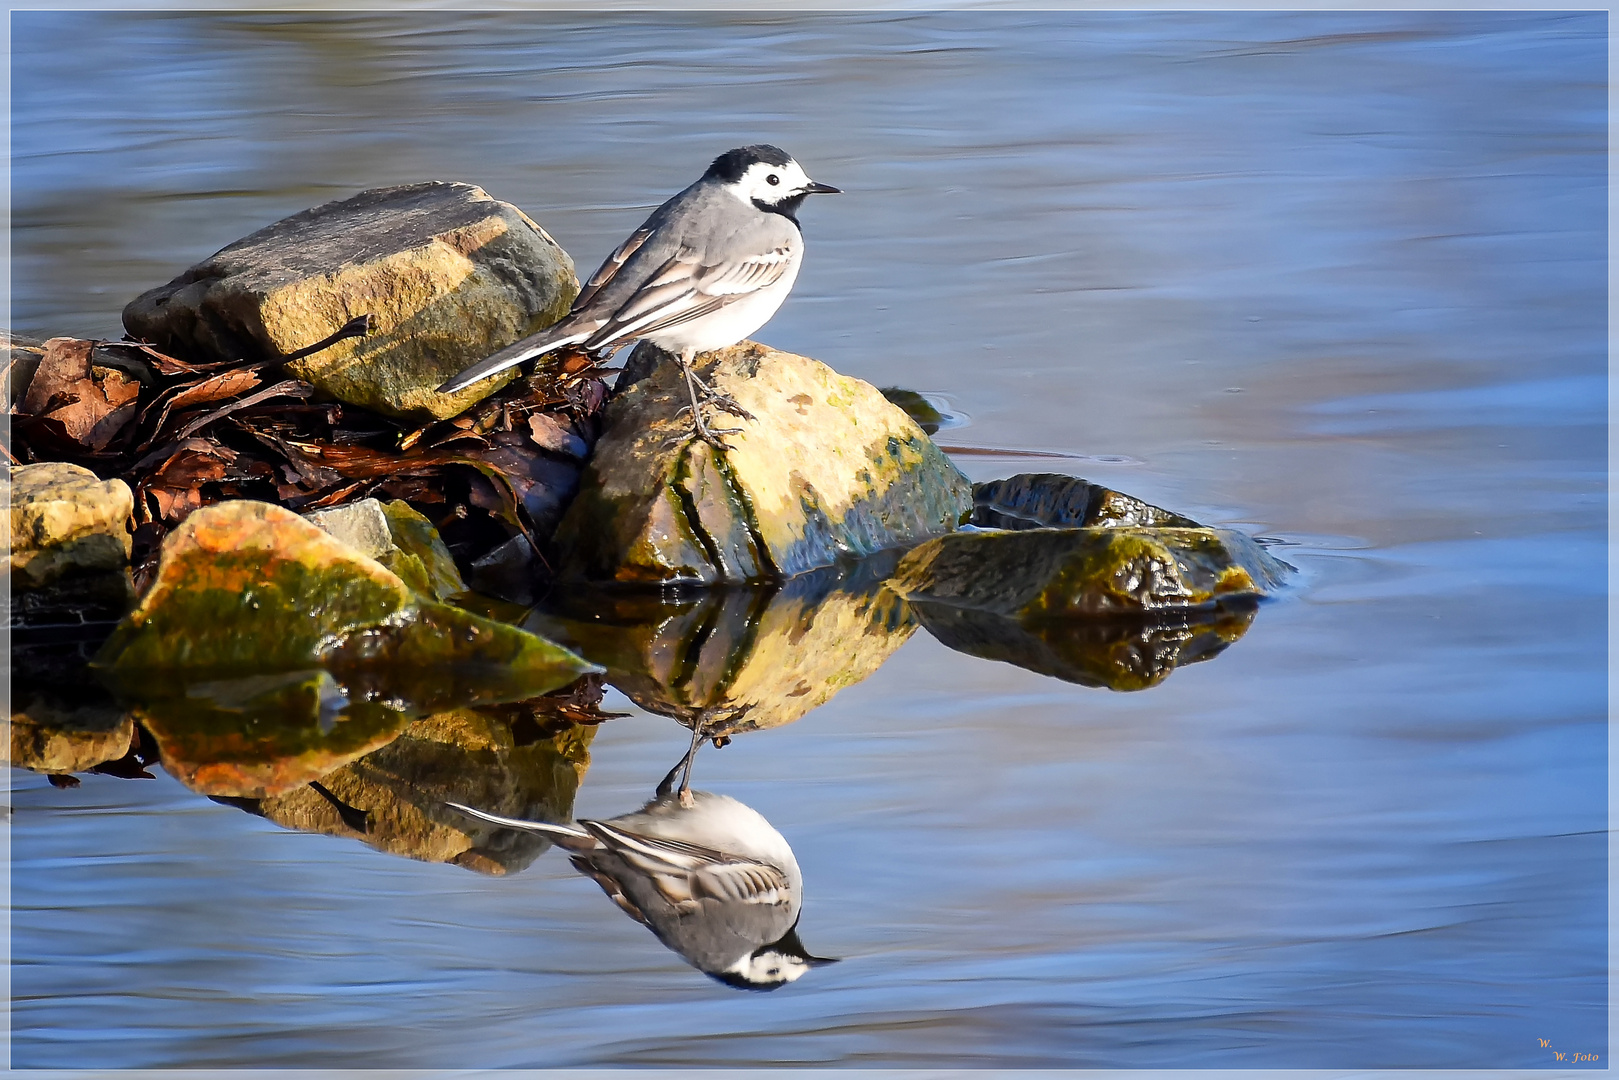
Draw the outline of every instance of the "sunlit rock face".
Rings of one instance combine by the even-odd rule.
[[[432,698],[437,692],[451,693],[457,670],[488,669],[530,697],[569,682],[590,667],[576,656],[523,630],[420,597],[395,573],[290,511],[245,499],[196,510],[165,540],[156,577],[140,604],[109,638],[97,661],[114,676],[148,691],[168,673],[263,674],[321,667],[345,676],[388,671],[390,684],[411,687],[407,696]]]
[[[691,436],[687,389],[675,364],[661,363],[612,402],[605,413],[606,429],[556,537],[559,577],[577,581],[725,583],[771,581],[911,543],[953,529],[971,509],[971,485],[913,421],[872,386],[811,359],[745,342],[701,358],[698,375],[755,417],[752,421],[719,414],[721,425],[738,427],[722,453]],[[645,364],[651,347],[642,344],[630,364]]]
[[[1261,598],[1279,587],[1288,570],[1250,537],[1232,530],[1196,528],[1093,527],[1089,528],[963,533],[933,539],[908,553],[887,585],[908,600],[949,604],[1022,620],[1099,616],[1206,607],[1217,602]]]
[[[53,462],[10,467],[9,545],[0,565],[11,578],[13,589],[38,589],[67,575],[118,570],[127,564],[132,546],[128,524],[133,507],[132,491],[121,479],[102,481],[88,469],[68,463]]]
[[[368,191],[292,215],[232,244],[165,284],[139,296],[123,310],[124,325],[132,336],[183,358],[198,360],[274,360],[328,336],[357,315],[372,314],[371,332],[287,365],[290,372],[333,398],[392,416],[426,420],[451,417],[520,374],[515,369],[452,394],[438,394],[435,388],[462,368],[563,317],[579,290],[572,261],[550,236],[518,209],[469,184],[436,181]]]

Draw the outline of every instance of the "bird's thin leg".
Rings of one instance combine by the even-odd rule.
[[[728,446],[719,436],[738,433],[741,429],[712,429],[703,417],[702,406],[704,402],[712,397],[712,393],[705,388],[703,394],[699,394],[700,381],[692,370],[691,365],[694,354],[693,350],[683,350],[676,359],[684,376],[691,402],[690,407],[694,434],[718,450],[729,450]]]
[[[703,392],[705,402],[742,419],[755,420],[754,416],[744,408],[732,397],[715,390],[691,369],[687,368],[688,380]]]
[[[690,794],[691,771],[694,760],[704,738],[705,718],[701,711],[693,720],[693,737],[687,752],[679,767],[683,771],[678,796],[681,806],[689,809],[695,804]]]

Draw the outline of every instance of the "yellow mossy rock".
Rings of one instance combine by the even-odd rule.
[[[472,363],[562,318],[579,290],[572,260],[548,234],[518,209],[470,184],[434,181],[368,191],[295,214],[231,244],[172,280],[137,297],[123,310],[124,325],[132,336],[189,360],[275,360],[323,339],[360,314],[373,315],[369,336],[344,341],[288,365],[289,372],[334,398],[392,416],[423,421],[453,416],[517,376],[517,369],[449,395],[437,394],[436,386]]]
[[[716,426],[742,429],[724,438],[730,449],[720,452],[692,437],[686,386],[675,363],[661,362],[607,407],[606,428],[555,538],[563,579],[604,582],[711,583],[776,581],[948,532],[972,509],[971,485],[914,421],[873,387],[809,358],[745,342],[698,358],[697,369],[703,379],[754,416],[751,421],[716,412]],[[646,363],[650,346],[641,345],[629,363]]]
[[[129,486],[119,479],[103,481],[88,469],[68,463],[53,462],[9,467],[10,496],[9,535],[3,562],[15,589],[37,589],[70,573],[116,570],[127,564],[132,546],[128,523],[134,503]]]

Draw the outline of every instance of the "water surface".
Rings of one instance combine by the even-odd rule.
[[[776,141],[844,194],[806,207],[807,262],[793,297],[759,337],[874,382],[939,394],[971,421],[941,442],[1079,455],[1068,459],[959,456],[973,480],[1056,468],[1191,516],[1285,540],[1299,581],[1222,654],[1135,694],[1088,688],[957,653],[917,632],[878,670],[799,721],[703,751],[697,780],[759,809],[792,843],[806,878],[805,943],[842,961],[771,995],[744,995],[700,977],[551,853],[505,878],[390,856],[350,840],[293,832],[157,779],[88,776],[72,791],[13,776],[12,1061],[17,1067],[713,1065],[1395,1067],[1553,1066],[1553,1051],[1606,1054],[1605,365],[1606,21],[1601,13],[1255,13],[224,15],[34,14],[13,17],[12,326],[30,334],[118,335],[126,300],[279,216],[368,187],[433,178],[471,181],[530,212],[588,270],[652,208],[731,145]],[[685,730],[614,695],[576,802],[579,816],[611,816],[639,805],[686,745]]]

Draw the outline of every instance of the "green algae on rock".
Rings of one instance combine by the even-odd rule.
[[[241,675],[329,666],[346,676],[357,671],[384,672],[401,679],[434,682],[439,673],[468,668],[499,673],[504,700],[535,696],[569,682],[592,666],[568,651],[517,628],[419,597],[400,577],[290,511],[265,503],[235,500],[194,511],[164,542],[161,561],[152,585],[138,607],[119,625],[98,656],[98,664],[128,691],[160,686],[174,672],[214,672]]]
[[[60,461],[9,467],[10,496],[9,537],[2,565],[16,589],[41,588],[69,574],[117,570],[127,565],[132,545],[128,524],[134,505],[131,490],[121,479],[103,481],[86,468]]]
[[[731,449],[722,453],[691,437],[687,392],[675,364],[660,363],[610,404],[604,415],[606,427],[574,501],[555,534],[560,578],[583,581],[724,583],[778,580],[950,531],[971,510],[970,483],[909,417],[874,388],[811,359],[745,342],[699,358],[696,369],[718,392],[729,395],[757,419],[735,421],[741,431],[724,437]],[[657,350],[643,343],[629,363],[645,367]]]
[[[131,336],[187,360],[276,360],[325,337],[359,315],[371,314],[371,332],[288,364],[288,371],[334,398],[394,417],[425,420],[450,418],[518,376],[516,369],[453,394],[438,394],[436,387],[461,368],[565,316],[579,289],[572,261],[547,233],[518,209],[469,184],[435,181],[367,191],[291,215],[231,244],[164,285],[144,293],[125,308],[122,319]]]
[[[1094,527],[1071,529],[1040,528],[1023,531],[961,532],[928,541],[905,555],[887,586],[909,600],[965,607],[1020,620],[1094,616],[1204,607],[1228,600],[1264,597],[1280,585],[1289,569],[1250,537],[1232,530],[1197,528]]]
[[[1136,526],[1201,527],[1198,522],[1089,481],[1064,474],[1042,473],[1017,475],[974,485],[973,525],[986,528],[1020,530],[1049,527],[1109,527]]]

